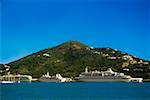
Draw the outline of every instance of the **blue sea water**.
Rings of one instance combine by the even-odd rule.
[[[33,82],[31,83],[25,83],[5,84],[0,84],[0,100],[150,100],[150,84],[149,82],[145,83],[137,83],[109,82],[78,82],[58,83],[51,83],[37,82]]]

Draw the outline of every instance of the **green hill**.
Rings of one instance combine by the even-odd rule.
[[[122,72],[123,72],[132,76],[133,77],[142,77],[146,79],[150,78],[150,62],[148,61],[137,58],[127,53],[124,53],[120,51],[112,49],[113,48],[92,48],[81,43],[76,41],[69,41],[52,48],[45,49],[27,56],[16,61],[9,63],[11,72],[12,73],[28,74],[33,76],[34,77],[39,77],[47,72],[50,72],[51,76],[52,75],[59,73],[63,76],[69,77],[73,77],[77,76],[83,71],[84,71],[85,66],[89,66],[90,70],[96,70],[94,69],[101,70],[105,70],[110,67],[115,71]],[[125,70],[128,69],[129,71]]]

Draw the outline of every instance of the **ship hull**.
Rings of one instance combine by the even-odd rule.
[[[130,78],[117,77],[113,77],[109,76],[111,77],[78,77],[77,81],[78,79],[78,81],[89,82],[130,82]]]
[[[39,81],[42,82],[59,82],[61,81],[57,79],[45,78],[40,78]]]
[[[78,81],[85,82],[130,82],[130,80],[128,79],[78,79]]]

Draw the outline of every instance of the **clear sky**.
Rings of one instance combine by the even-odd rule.
[[[52,47],[69,40],[76,40],[86,44],[90,46],[97,47],[109,47],[123,51],[131,54],[138,57],[150,60],[150,5],[149,0],[0,0],[0,33],[1,31],[0,38],[0,63],[7,63],[32,53],[43,49]]]

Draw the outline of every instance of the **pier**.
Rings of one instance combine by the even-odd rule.
[[[18,74],[16,75],[10,74],[10,66],[6,65],[4,65],[5,69],[7,74],[5,75],[0,76],[0,83],[9,83],[22,82],[31,82],[33,80],[32,77],[33,76],[27,75],[22,75]]]
[[[23,82],[21,81],[25,82],[23,81],[30,82],[32,81],[32,76],[28,75],[19,75],[21,74],[16,75],[8,74],[10,75],[6,75],[0,76],[0,82],[8,81],[11,82],[15,83],[16,82]]]

